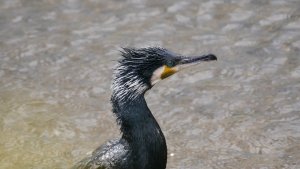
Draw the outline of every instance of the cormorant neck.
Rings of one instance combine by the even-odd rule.
[[[167,149],[165,139],[163,134],[157,122],[153,116],[146,103],[144,93],[139,95],[134,98],[128,97],[124,97],[127,99],[121,99],[117,97],[113,94],[112,98],[113,110],[117,117],[117,120],[120,126],[122,134],[122,138],[126,140],[129,144],[132,150],[137,167],[135,168],[146,168],[165,169],[167,157]]]

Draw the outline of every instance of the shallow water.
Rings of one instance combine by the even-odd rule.
[[[149,46],[161,46],[182,54],[190,55],[213,53],[218,56],[218,61],[213,63],[205,63],[179,73],[156,85],[146,96],[149,105],[166,136],[169,151],[168,169],[200,169],[228,169],[232,168],[291,169],[300,168],[300,48],[300,1],[296,0],[246,0],[182,1],[176,0],[154,1],[136,0],[126,1],[64,0],[60,1],[48,0],[1,0],[0,5],[0,156],[0,169],[17,169],[21,168],[40,169],[68,168],[105,141],[118,136],[119,132],[112,114],[109,100],[112,69],[119,57],[119,47],[124,46],[144,47]]]

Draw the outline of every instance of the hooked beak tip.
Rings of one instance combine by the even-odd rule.
[[[207,55],[205,60],[209,61],[212,60],[217,60],[217,57],[213,54],[209,54]]]

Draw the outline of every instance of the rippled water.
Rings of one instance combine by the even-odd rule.
[[[182,54],[190,55],[213,53],[218,56],[218,62],[203,64],[179,73],[155,86],[146,96],[150,107],[165,133],[169,149],[168,168],[175,169],[259,168],[264,169],[300,169],[300,0],[235,0],[193,1],[165,0],[98,1],[94,0],[83,1],[77,0],[0,0],[0,165],[0,169],[17,169],[21,168],[40,169],[67,168],[107,140],[118,136],[119,132],[112,115],[109,100],[112,69],[119,57],[118,52],[120,46],[161,46]]]

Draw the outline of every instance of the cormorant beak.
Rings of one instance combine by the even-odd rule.
[[[191,57],[181,57],[179,62],[178,66],[184,65],[188,65],[197,63],[205,61],[210,61],[217,60],[217,57],[216,56],[212,54],[208,54],[208,55],[197,56]]]
[[[202,62],[212,61],[217,60],[217,57],[216,56],[212,54],[207,54],[209,55],[193,56],[188,57],[182,56],[180,57],[180,61],[179,61],[177,66],[173,67],[178,71],[179,71],[186,68],[191,67],[193,65],[195,65]]]
[[[162,67],[161,67],[155,71],[154,72],[151,79],[151,84],[153,85],[159,81],[168,77],[185,68],[198,63],[205,61],[210,61],[217,60],[217,58],[216,56],[212,54],[208,54],[208,55],[197,56],[191,57],[186,57],[180,56],[177,65],[173,67],[169,67],[165,65]]]

